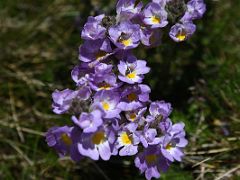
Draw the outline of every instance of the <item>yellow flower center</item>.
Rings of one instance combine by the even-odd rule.
[[[105,82],[103,82],[99,84],[99,86],[98,90],[109,90],[111,87],[111,85]]]
[[[125,40],[121,40],[121,43],[125,46],[129,46],[133,43],[132,42],[131,38]]]
[[[172,146],[170,143],[168,144],[167,144],[166,148],[167,150],[171,150]]]
[[[152,23],[154,24],[158,24],[162,21],[161,20],[159,17],[153,16],[151,18]]]
[[[136,77],[136,72],[134,71],[128,74],[127,75],[128,78],[131,79],[132,79]]]
[[[137,95],[134,93],[129,93],[131,94],[127,95],[127,99],[132,102],[132,101],[136,101],[137,99]]]
[[[136,114],[135,113],[131,113],[129,116],[129,117],[132,122],[135,121],[136,117]]]
[[[68,145],[68,146],[72,144],[72,141],[70,137],[65,133],[64,132],[61,136],[61,140],[67,145]]]
[[[182,41],[186,39],[186,33],[185,32],[181,32],[177,34],[176,37],[179,41]]]
[[[104,139],[105,139],[105,135],[103,131],[99,131],[95,133],[92,137],[92,143],[96,145],[98,145],[102,143],[103,143]]]
[[[103,51],[99,51],[96,55],[96,60],[98,60],[99,61],[107,55],[107,53]]]
[[[122,136],[120,137],[122,142],[124,145],[128,145],[132,144],[132,138],[125,132],[124,132],[120,135]]]
[[[105,102],[104,103],[103,101],[102,106],[105,111],[107,111],[111,108],[110,107],[109,103]]]
[[[149,165],[150,164],[156,163],[157,159],[157,155],[153,154],[151,154],[146,156],[145,157],[146,161]]]

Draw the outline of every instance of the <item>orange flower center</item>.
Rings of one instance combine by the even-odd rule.
[[[95,133],[92,137],[92,142],[93,144],[98,145],[102,143],[103,143],[103,142],[105,138],[105,133],[103,131],[99,131]]]

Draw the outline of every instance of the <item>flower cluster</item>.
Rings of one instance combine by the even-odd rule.
[[[195,30],[192,20],[200,18],[203,14],[205,10],[205,6],[202,0],[192,0],[185,4],[183,0],[154,0],[145,6],[139,0],[119,0],[116,7],[117,13],[116,17],[101,15],[94,17],[89,17],[87,22],[84,26],[81,35],[84,42],[79,49],[79,56],[80,64],[73,68],[71,75],[73,80],[76,84],[76,90],[65,89],[61,91],[57,90],[52,94],[53,102],[52,109],[57,114],[62,114],[66,113],[71,115],[72,126],[54,127],[49,129],[46,135],[46,140],[48,145],[56,150],[60,156],[70,155],[71,159],[75,161],[80,161],[83,157],[88,157],[94,160],[109,160],[111,156],[131,156],[135,155],[135,164],[146,177],[148,179],[160,177],[160,172],[165,172],[173,161],[181,161],[183,156],[183,149],[188,143],[185,138],[184,123],[179,123],[173,124],[169,117],[172,110],[171,104],[164,101],[151,101],[149,97],[151,90],[149,86],[143,83],[144,75],[150,71],[146,61],[137,59],[133,54],[131,50],[139,46],[140,43],[147,46],[154,46],[159,44],[163,26],[164,28],[170,23],[168,19],[178,22],[172,26],[169,34],[172,39],[176,41],[183,41],[192,35]],[[178,11],[174,10],[174,6],[177,6]]]

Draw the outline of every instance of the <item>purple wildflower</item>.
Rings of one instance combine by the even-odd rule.
[[[143,75],[149,72],[150,70],[150,68],[146,66],[146,61],[142,60],[135,60],[135,58],[131,57],[129,57],[127,61],[120,61],[120,64],[118,65],[118,69],[120,73],[121,74],[117,77],[122,81],[131,84],[137,83],[141,83],[143,79]]]
[[[52,106],[53,108],[53,112],[57,114],[62,114],[69,110],[69,109],[71,106],[71,104],[73,100],[77,95],[77,92],[69,89],[66,89],[62,91],[56,90],[52,93],[53,102]]]
[[[71,73],[72,78],[74,82],[75,82],[77,86],[87,86],[89,82],[91,79],[91,78],[90,74],[93,73],[93,68],[90,68],[87,63],[82,63],[79,65],[74,67]]]
[[[145,8],[143,11],[144,18],[143,21],[145,24],[151,26],[151,28],[160,28],[164,27],[168,24],[167,17],[167,13],[159,4],[155,3],[149,3]]]
[[[45,136],[47,144],[51,147],[55,149],[61,158],[62,157],[68,155],[70,155],[71,159],[75,161],[79,161],[82,159],[82,155],[78,152],[76,144],[73,139],[72,133],[73,127],[64,126],[62,127],[53,127],[49,129]]]
[[[104,63],[101,63],[97,65],[94,70],[96,71],[94,72],[96,76],[104,76],[107,72],[107,74],[112,73],[112,71],[113,65]]]
[[[118,48],[123,49],[130,49],[135,48],[139,45],[140,41],[140,37],[139,30],[140,29],[139,25],[130,23],[131,22],[125,21],[123,22],[122,22],[118,25],[114,26],[109,29],[109,35],[111,40]]]
[[[142,84],[139,85],[129,86],[125,88],[121,94],[121,99],[119,104],[118,105],[119,108],[124,111],[131,111],[143,106],[145,102],[149,101],[149,94],[151,90],[150,90],[149,86]]]
[[[94,160],[98,160],[99,159],[99,155],[103,160],[109,160],[111,155],[112,155],[111,144],[113,144],[115,140],[115,138],[114,134],[110,128],[109,129],[105,129],[102,127],[100,127],[96,132],[90,133],[86,133],[78,134],[78,138],[79,136],[80,138],[78,145],[78,149],[80,153],[84,156],[90,157],[90,158]]]
[[[90,113],[82,112],[78,119],[76,116],[73,116],[72,118],[73,122],[78,126],[82,128],[84,133],[88,133],[95,132],[98,128],[99,127],[103,124],[102,116],[102,112],[99,110],[95,110]]]
[[[175,123],[167,134],[161,138],[161,151],[164,156],[169,160],[171,161],[178,160],[176,161],[181,161],[184,155],[182,151],[182,150],[188,143],[188,142],[185,138],[184,124],[182,123],[177,123],[176,125]]]
[[[58,153],[60,157],[67,156],[65,155],[69,154],[71,146],[72,146],[72,142],[71,135],[72,127],[64,126],[62,127],[53,127],[49,129],[45,136],[46,136],[46,141],[48,145],[49,146],[55,149]]]
[[[127,126],[122,129],[124,130],[119,131],[117,140],[117,144],[116,146],[118,149],[121,148],[119,152],[119,155],[122,156],[130,156],[135,155],[138,151],[139,138],[134,133],[137,127],[137,125],[133,124],[128,124]]]
[[[96,66],[95,67],[95,72],[89,84],[92,89],[96,91],[105,90],[111,90],[119,87],[122,84],[117,82],[117,78],[113,72],[112,71],[112,65],[108,65],[103,63],[101,63]]]
[[[76,98],[80,101],[85,101],[89,99],[91,95],[91,91],[89,87],[87,86],[84,86],[80,87],[77,91],[77,97]]]
[[[172,111],[172,108],[170,103],[166,103],[165,101],[154,101],[156,102],[152,102],[150,105],[149,111],[152,118],[153,119],[149,119],[149,121],[152,121],[156,119],[156,118],[162,120],[160,119],[164,119],[168,117]]]
[[[141,43],[145,45],[146,46],[150,47],[154,47],[160,45],[161,43],[161,38],[162,34],[160,29],[150,29],[146,27],[141,27],[140,34],[141,39]]]
[[[138,154],[135,159],[135,166],[138,167],[141,173],[145,172],[145,177],[148,179],[146,180],[151,180],[152,177],[159,178],[160,176],[160,172],[164,172],[167,171],[168,167],[170,166],[170,162],[163,157],[157,146],[149,146],[148,148],[144,149],[144,151]]]
[[[131,111],[127,111],[126,110],[125,115],[128,121],[129,120],[131,122],[137,123],[140,124],[139,121],[143,116],[143,115],[146,111],[147,108],[146,107],[144,108],[139,108]]]
[[[143,129],[138,135],[140,138],[140,140],[143,146],[146,148],[150,145],[158,144],[159,142],[159,138],[156,138],[157,134],[157,132],[156,128],[151,128],[150,129],[149,124],[146,124]]]
[[[55,112],[57,114],[62,114],[68,111],[72,106],[72,102],[75,100],[81,101],[85,101],[90,97],[91,93],[90,88],[85,86],[83,86],[78,90],[74,91],[72,90],[66,89],[62,91],[55,90],[52,95],[53,101],[52,108],[53,106],[53,112]]]
[[[185,22],[181,24],[179,23],[178,23],[171,27],[171,29],[169,33],[170,36],[174,41],[179,42],[183,41],[187,39],[195,32],[196,28],[196,26],[191,22]]]
[[[181,20],[182,21],[191,21],[193,20],[202,18],[202,17],[206,10],[206,5],[203,0],[190,0],[187,4],[187,10],[185,14]]]
[[[79,52],[79,59],[84,62],[92,62],[96,64],[102,61],[111,55],[112,55],[112,49],[110,43],[111,42],[107,39],[103,40],[87,41],[83,42],[85,43],[80,47]]]
[[[106,34],[106,28],[101,25],[102,19],[106,16],[104,15],[100,15],[95,17],[90,16],[88,19],[87,23],[85,24],[81,35],[82,39],[89,40],[94,40],[101,39],[105,38]]]
[[[164,118],[166,119],[162,119],[158,125],[159,129],[160,127],[161,132],[165,134],[165,132],[166,134],[168,130],[169,131],[172,127],[172,121],[168,118]]]
[[[139,0],[119,0],[116,7],[117,11],[117,19],[118,21],[122,21],[130,19],[139,13],[140,13],[141,10],[143,6],[143,3],[138,1]]]
[[[91,83],[90,81],[90,86],[93,90],[97,91],[104,90],[111,90],[118,87],[120,84],[117,83],[117,79],[114,73],[109,73],[111,74],[106,74],[103,76],[99,77],[95,77]]]
[[[92,106],[93,109],[96,108],[100,107],[105,113],[104,118],[111,118],[118,117],[121,111],[117,106],[119,102],[119,93],[112,91],[101,90],[103,91],[97,91],[94,97],[94,102]]]

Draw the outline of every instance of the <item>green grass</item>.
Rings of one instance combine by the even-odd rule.
[[[106,179],[105,175],[112,179],[145,179],[139,175],[130,158],[123,159],[114,158],[109,162],[100,162],[94,163],[87,159],[76,165],[68,159],[59,160],[54,151],[47,147],[42,135],[50,127],[56,125],[70,124],[69,116],[55,116],[51,111],[51,94],[55,89],[74,88],[74,84],[71,79],[70,72],[74,65],[78,63],[78,46],[82,43],[79,34],[81,27],[89,15],[95,15],[94,9],[99,12],[113,13],[115,1],[77,0],[67,1],[63,0],[55,1],[6,0],[0,2],[0,103],[0,179],[97,179]],[[144,50],[140,48],[136,51],[138,58],[147,59],[152,69],[145,81],[152,89],[151,97],[153,100],[162,99],[170,101],[175,109],[172,118],[174,122],[185,121],[189,144],[186,150],[187,155],[182,163],[175,163],[167,173],[162,175],[162,179],[173,179],[182,180],[195,179],[202,176],[206,179],[213,179],[237,167],[240,161],[239,156],[240,145],[239,141],[240,103],[240,20],[240,4],[238,0],[230,1],[207,1],[208,11],[202,20],[197,21],[197,31],[189,41],[184,43],[175,43],[170,40],[165,32],[163,39],[163,44],[157,48]],[[239,170],[234,170],[227,179],[238,179]],[[202,160],[208,160],[198,165]]]

